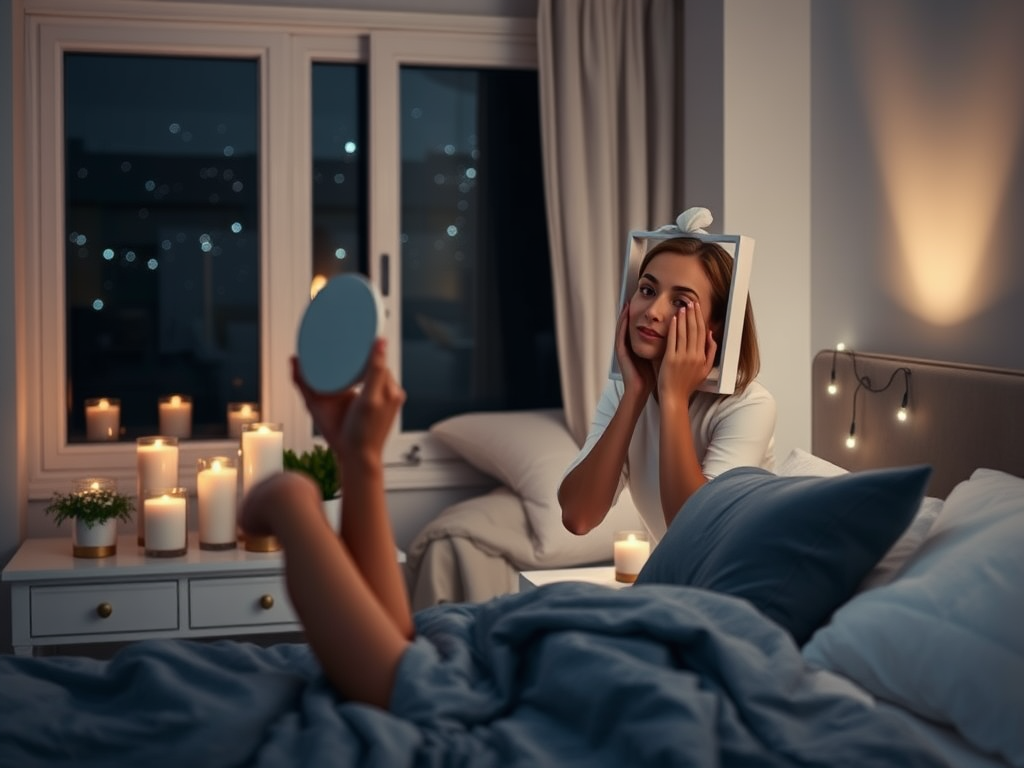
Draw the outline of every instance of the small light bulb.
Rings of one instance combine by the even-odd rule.
[[[844,351],[846,347],[845,348],[845,343],[841,342],[839,342],[838,344],[837,342],[835,349],[838,351]]]
[[[897,412],[897,420],[901,422],[905,422],[908,417],[907,409],[904,407],[900,407]]]
[[[846,439],[845,443],[847,448],[852,449],[856,446],[856,440],[855,436],[851,434]]]
[[[834,382],[830,382],[827,388],[828,395],[835,395],[838,390],[837,384]]]

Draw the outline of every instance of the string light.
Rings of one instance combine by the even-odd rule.
[[[836,380],[836,358],[838,349],[838,345],[833,351],[830,379],[827,389],[829,395],[834,396],[838,391]]]
[[[849,433],[846,439],[846,444],[847,448],[852,449],[856,447],[856,419],[857,397],[863,385],[863,381],[858,376],[858,384],[854,392],[852,413]]]
[[[845,441],[847,448],[854,449],[857,444],[857,432],[856,428],[858,397],[862,389],[874,394],[878,394],[887,390],[893,385],[897,376],[902,375],[903,379],[904,390],[899,407],[896,412],[896,419],[902,423],[907,421],[909,417],[909,405],[911,372],[909,368],[901,366],[893,370],[885,384],[880,386],[875,386],[869,376],[861,376],[857,368],[857,358],[853,351],[846,351],[844,345],[838,344],[833,351],[833,355],[830,379],[827,390],[830,395],[834,395],[839,389],[836,376],[836,362],[837,354],[841,352],[847,355],[851,360],[857,384],[853,394],[852,411],[849,432]]]

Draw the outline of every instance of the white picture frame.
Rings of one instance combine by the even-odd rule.
[[[749,292],[749,285],[755,242],[754,238],[745,235],[713,234],[694,232],[681,232],[677,229],[630,232],[624,259],[618,310],[620,310],[637,289],[639,267],[652,242],[681,237],[690,237],[719,244],[735,259],[717,365],[711,371],[699,390],[721,394],[732,394],[735,390],[744,316]],[[610,377],[621,381],[621,375],[612,343]]]

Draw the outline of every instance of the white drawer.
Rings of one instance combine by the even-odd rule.
[[[189,580],[190,606],[190,627],[194,629],[244,627],[294,623],[298,622],[281,576],[269,575],[248,577],[200,578]]]
[[[151,582],[115,583],[57,586],[35,586],[30,589],[31,636],[38,637],[166,630],[178,629],[178,581],[155,581]]]

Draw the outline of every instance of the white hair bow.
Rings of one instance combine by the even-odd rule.
[[[707,234],[706,228],[712,223],[713,217],[709,209],[702,207],[691,207],[678,216],[675,224],[664,225],[656,231],[665,232],[694,233]]]

